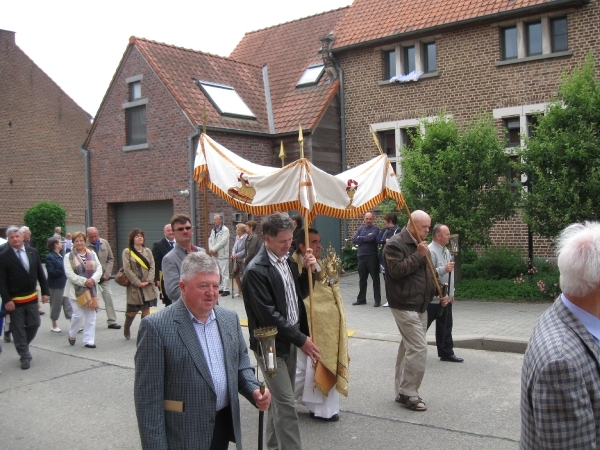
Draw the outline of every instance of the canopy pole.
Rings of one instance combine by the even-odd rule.
[[[307,268],[308,272],[309,294],[310,318],[310,332],[312,341],[316,344],[316,339],[314,327],[314,318],[313,295],[313,285],[312,268],[309,267]],[[309,248],[310,244],[309,237],[309,214],[307,209],[305,209],[304,218],[304,230],[305,248]]]
[[[210,230],[209,222],[210,220],[208,206],[208,180],[209,175],[207,172],[207,179],[204,185],[204,200],[205,218],[204,223],[206,243],[206,249],[208,255],[209,253],[209,245],[208,245],[210,234],[209,228]],[[207,120],[206,105],[206,98],[204,98],[203,107],[203,135],[206,135]],[[205,156],[204,142],[201,138],[202,146],[202,150]]]
[[[440,287],[438,282],[437,273],[434,268],[428,253],[426,256],[426,260],[433,277],[437,293],[440,298],[443,296],[442,291]],[[414,236],[419,244],[423,241],[419,235],[412,219],[411,213],[405,200],[404,203],[404,207],[407,213],[408,217],[416,236]]]

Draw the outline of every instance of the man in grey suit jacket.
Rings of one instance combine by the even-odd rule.
[[[261,394],[251,366],[237,314],[215,305],[219,295],[219,270],[214,260],[204,253],[190,253],[184,260],[181,269],[181,299],[158,313],[146,317],[142,322],[138,335],[135,370],[134,399],[143,449],[226,450],[233,440],[241,450],[241,437],[239,393],[263,412],[270,405],[270,391]]]
[[[586,449],[597,448],[600,444],[600,376],[598,367],[600,359],[600,222],[587,222],[583,224],[572,224],[560,233],[557,242],[558,264],[562,294],[542,316],[535,328],[526,352],[522,368],[521,389],[521,449]]]

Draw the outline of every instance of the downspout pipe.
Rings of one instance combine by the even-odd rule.
[[[87,150],[80,146],[80,151],[84,156],[85,179],[86,187],[86,207],[87,213],[85,219],[85,224],[86,228],[93,226],[92,213],[92,204],[91,181],[90,158],[90,154]]]
[[[344,73],[342,68],[338,61],[333,54],[332,49],[333,41],[330,45],[328,50],[329,56],[333,62],[339,74],[340,92],[340,114],[341,150],[342,172],[347,170],[346,137],[345,112],[344,80]],[[343,219],[343,238],[344,240],[348,239],[348,219]]]
[[[188,136],[189,162],[189,181],[190,217],[192,221],[193,228],[192,241],[196,246],[197,242],[197,231],[196,220],[197,210],[196,206],[197,194],[196,184],[194,178],[194,171],[196,151],[195,150],[194,141],[201,133],[201,129],[200,125],[195,125],[195,131]]]

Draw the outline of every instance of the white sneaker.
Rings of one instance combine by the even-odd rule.
[[[385,307],[389,307],[389,303],[387,302],[382,306]]]
[[[236,294],[235,293],[234,297],[242,297],[244,296],[240,293]]]
[[[61,331],[61,329],[57,327],[53,328],[51,328],[51,332],[58,333],[62,332]]]

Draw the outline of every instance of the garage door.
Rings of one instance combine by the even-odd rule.
[[[123,250],[128,247],[128,236],[131,230],[136,227],[142,229],[145,235],[146,241],[145,245],[151,249],[154,243],[164,237],[164,227],[170,220],[173,215],[173,203],[171,199],[164,201],[142,202],[120,203],[116,204],[117,244],[117,253],[120,268],[122,264],[121,258]]]

